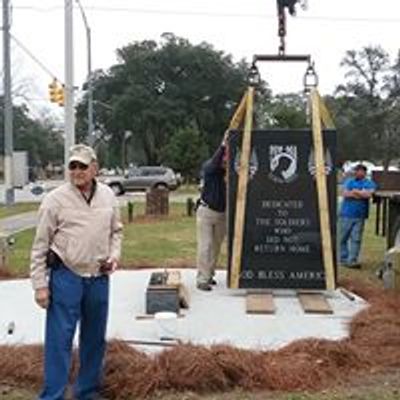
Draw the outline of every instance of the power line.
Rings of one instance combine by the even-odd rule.
[[[329,22],[345,22],[354,23],[352,22],[359,23],[400,23],[400,18],[380,17],[381,18],[363,17],[337,17],[329,16],[331,17],[325,16],[298,16],[299,19],[310,20]]]
[[[200,17],[223,18],[240,18],[263,19],[276,19],[276,14],[248,13],[236,13],[197,11],[168,10],[166,9],[147,9],[127,7],[118,7],[106,6],[102,7],[98,6],[86,6],[85,9],[95,12],[105,12],[126,13],[139,14],[162,15],[187,16]],[[369,17],[323,16],[298,16],[299,19],[314,21],[331,22],[367,23],[400,23],[400,18],[382,17]],[[60,6],[42,7],[34,6],[21,6],[14,6],[14,9],[48,13],[47,12],[61,11],[64,7]]]
[[[34,61],[52,78],[56,78],[60,83],[62,81],[56,77],[56,74],[52,73],[49,68],[36,57],[26,46],[22,44],[22,42],[18,40],[13,34],[10,35],[13,40],[29,57]]]

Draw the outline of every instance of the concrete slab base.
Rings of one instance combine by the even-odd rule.
[[[182,341],[200,345],[225,344],[248,349],[277,349],[297,339],[318,338],[337,340],[348,337],[348,325],[354,315],[368,305],[364,300],[356,296],[351,300],[338,290],[327,295],[328,301],[334,311],[333,315],[312,315],[304,313],[294,291],[274,291],[275,313],[270,315],[262,315],[246,314],[246,299],[244,290],[232,290],[226,288],[226,271],[218,271],[216,277],[218,283],[212,292],[202,292],[195,288],[196,271],[192,269],[181,269],[182,279],[190,294],[190,309],[183,312],[185,316],[177,320],[176,337]],[[153,342],[153,344],[138,346],[147,351],[159,351],[163,346],[153,345],[160,340],[158,322],[153,319],[136,320],[136,316],[145,314],[145,292],[151,273],[158,270],[144,270],[126,271],[120,270],[111,277],[110,311],[107,335],[108,339],[117,339]],[[34,303],[30,280],[0,281],[0,344],[22,344],[43,343],[44,335],[45,312]],[[14,327],[13,333],[9,334],[10,327]]]

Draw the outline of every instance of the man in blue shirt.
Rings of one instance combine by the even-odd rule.
[[[203,164],[201,174],[203,180],[203,184],[196,217],[197,233],[197,288],[204,291],[210,291],[216,282],[213,277],[221,246],[226,233],[226,217],[225,213],[226,205],[226,184],[225,180],[226,164],[226,146],[227,132],[221,144],[213,156]]]
[[[365,220],[368,218],[369,210],[369,200],[376,188],[376,184],[371,180],[366,178],[367,169],[364,165],[358,164],[354,169],[354,176],[344,182],[343,193],[343,199],[341,207],[340,216],[341,225],[340,228],[340,262],[342,266],[353,268],[360,268],[361,266],[358,260],[360,251]]]

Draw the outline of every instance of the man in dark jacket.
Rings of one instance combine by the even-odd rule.
[[[213,278],[221,246],[226,233],[226,217],[225,213],[226,205],[226,184],[225,180],[226,164],[226,144],[227,134],[225,134],[223,141],[213,156],[202,165],[202,175],[203,183],[197,213],[197,288],[201,290],[208,291],[212,290],[212,285],[217,283]]]

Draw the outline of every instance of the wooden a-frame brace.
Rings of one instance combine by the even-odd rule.
[[[327,109],[316,89],[313,89],[310,96],[312,116],[312,129],[316,171],[316,179],[318,199],[318,208],[321,231],[321,237],[326,286],[327,290],[335,290],[335,277],[332,241],[330,228],[331,224],[329,213],[329,207],[327,185],[327,180],[325,171],[324,148],[322,130],[322,124],[327,128],[335,128]],[[240,164],[238,175],[239,176],[236,203],[236,208],[234,226],[234,233],[229,286],[232,288],[238,288],[240,279],[241,263],[243,251],[243,241],[248,180],[249,163],[251,148],[251,140],[253,125],[254,87],[249,87],[242,99],[229,125],[229,129],[238,129],[242,122],[244,116],[244,130],[241,153]]]

